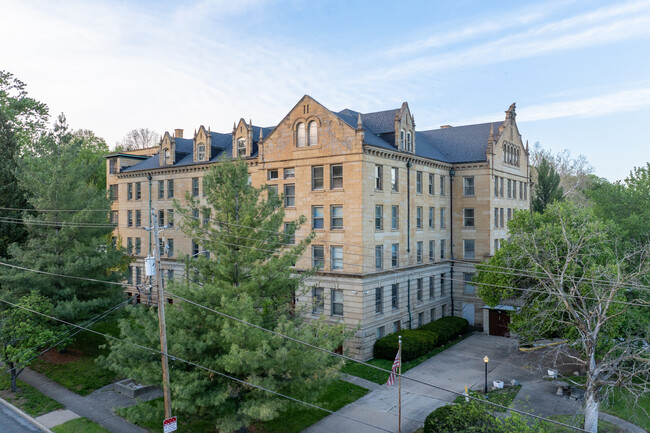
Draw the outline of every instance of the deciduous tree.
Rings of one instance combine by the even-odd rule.
[[[148,128],[137,128],[139,129],[134,129],[128,132],[123,139],[116,144],[116,150],[123,150],[127,151],[137,149],[141,149],[156,146],[160,139],[159,134]]]
[[[548,159],[542,158],[538,167],[536,167],[537,178],[532,199],[532,207],[535,212],[543,212],[547,206],[555,201],[563,200],[563,190],[560,184],[561,178],[550,163]]]

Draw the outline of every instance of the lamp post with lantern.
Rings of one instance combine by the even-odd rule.
[[[487,355],[486,355],[483,360],[484,360],[485,368],[485,396],[487,400],[488,390],[488,383],[487,379],[488,371],[488,365],[489,359]]]

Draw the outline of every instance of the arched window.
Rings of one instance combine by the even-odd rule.
[[[170,150],[167,148],[165,148],[164,151],[164,156],[165,162],[166,164],[170,162]]]
[[[317,122],[315,121],[310,121],[308,127],[309,125],[309,140],[308,145],[310,146],[314,146],[318,144],[318,129]]]
[[[246,139],[242,138],[239,138],[237,141],[237,155],[241,157],[242,156],[246,156]]]
[[[402,129],[400,132],[400,149],[403,150],[404,148],[404,143],[405,139],[404,134],[405,136],[405,131]]]
[[[302,123],[298,123],[296,132],[297,136],[296,138],[297,142],[297,147],[304,147],[306,138],[305,124],[301,122]]]
[[[503,159],[504,163],[507,162],[507,155],[508,153],[506,144],[504,142],[503,147]]]
[[[197,147],[197,159],[198,161],[202,161],[205,160],[206,155],[206,151],[205,144],[203,143],[199,143]]]
[[[406,136],[407,140],[406,139],[407,145],[407,151],[412,151],[412,147],[411,132],[409,131]]]

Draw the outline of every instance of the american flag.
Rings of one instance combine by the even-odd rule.
[[[391,374],[389,376],[387,383],[388,386],[394,385],[397,371],[400,365],[400,350],[402,349],[398,349],[392,368]]]

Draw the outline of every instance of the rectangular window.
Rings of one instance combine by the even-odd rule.
[[[519,182],[519,199],[522,200],[523,198],[523,182]]]
[[[445,258],[445,252],[446,240],[442,239],[444,240],[440,240],[440,258],[443,259]]]
[[[140,227],[141,225],[141,212],[140,210],[136,210],[135,213],[135,227]]]
[[[511,208],[508,208],[507,211],[507,221],[510,221],[512,217],[512,215]]]
[[[432,229],[435,228],[435,208],[433,207],[429,207],[428,220],[428,227]]]
[[[475,292],[475,287],[472,283],[472,280],[474,276],[474,273],[463,273],[464,285],[463,293],[473,295]]]
[[[112,201],[117,201],[119,197],[118,192],[118,185],[114,184],[109,186],[109,199]]]
[[[295,207],[295,184],[285,184],[284,187],[284,203],[285,207]]]
[[[494,176],[494,196],[497,197],[498,197],[499,188],[498,187],[499,182],[499,178],[498,176]]]
[[[284,168],[283,173],[284,179],[295,178],[295,168]]]
[[[199,209],[195,208],[196,209],[192,209],[192,218],[196,221],[198,222],[199,220]]]
[[[436,316],[435,315],[435,307],[430,309],[430,321],[434,321]]]
[[[113,224],[119,224],[119,211],[115,210],[112,210],[110,214],[110,223]]]
[[[416,228],[418,229],[422,229],[423,212],[423,208],[421,206],[417,206],[419,207],[416,207]]]
[[[494,252],[496,253],[498,251],[499,247],[499,239],[494,239]]]
[[[331,246],[330,256],[331,260],[331,270],[343,270],[343,246]]]
[[[173,269],[169,269],[168,271],[167,269],[167,280],[169,281],[174,280],[174,271]]]
[[[174,255],[174,240],[172,239],[167,239],[167,253],[168,257],[173,257]]]
[[[127,186],[127,200],[133,200],[133,185],[132,183],[128,183]]]
[[[383,338],[385,335],[385,326],[382,326],[377,328],[377,339]]]
[[[401,330],[401,325],[400,321],[396,321],[394,322],[393,323],[393,333],[397,332]]]
[[[142,190],[141,186],[141,182],[137,182],[136,184],[135,182],[135,200],[141,200],[141,194]]]
[[[380,314],[383,313],[383,296],[382,289],[383,288],[379,287],[375,289],[375,311]]]
[[[171,227],[169,228],[174,227],[174,210],[172,209],[168,209],[167,212],[168,226]]]
[[[343,188],[343,165],[332,165],[330,168],[331,170],[330,189],[339,189]]]
[[[444,273],[440,275],[440,292],[441,296],[444,296],[446,291],[446,276]]]
[[[277,184],[273,184],[271,185],[267,185],[268,190],[270,191],[269,195],[269,197],[271,196],[270,194],[275,194],[273,195],[277,196],[279,192],[279,188]]]
[[[343,290],[332,289],[331,306],[331,314],[334,316],[343,316]]]
[[[271,170],[267,170],[267,180],[277,180],[279,175],[279,170],[277,169],[269,169]]]
[[[399,206],[395,205],[394,204],[391,208],[391,229],[394,230],[398,230],[399,228]]]
[[[142,273],[141,268],[136,266],[135,268],[136,272],[136,285],[140,285],[142,282]]]
[[[421,194],[423,194],[422,193],[423,173],[421,171],[417,171],[416,174],[416,193]]]
[[[133,238],[131,237],[127,237],[127,241],[126,250],[128,254],[131,254],[133,251]]]
[[[324,229],[324,210],[323,206],[312,206],[312,229]]]
[[[446,312],[447,308],[447,305],[445,304],[444,303],[441,307],[441,317],[446,317],[447,311]]]
[[[133,284],[133,267],[129,266],[128,268],[128,272],[127,283],[129,284]]]
[[[435,258],[435,241],[433,240],[429,240],[429,262],[434,262]]]
[[[323,167],[321,166],[313,166],[311,172],[312,170],[312,190],[323,190],[324,188],[323,171]]]
[[[500,213],[499,211],[500,219],[500,227],[504,227],[504,208],[500,208]]]
[[[517,181],[514,181],[513,179],[513,193],[512,198],[515,199],[517,198]]]
[[[508,179],[507,182],[507,198],[511,198],[511,183],[512,183],[510,179]]]
[[[500,183],[500,197],[504,197],[504,178],[500,177],[499,179]]]
[[[429,298],[432,299],[435,297],[435,287],[434,278],[435,277],[431,276],[429,278]]]
[[[313,267],[316,268],[323,268],[324,266],[324,249],[323,245],[312,245],[312,259]]]
[[[322,314],[324,311],[324,299],[323,295],[324,293],[324,289],[320,287],[312,287],[312,314]]]
[[[391,303],[392,309],[398,309],[399,307],[399,283],[393,283],[391,287]]]
[[[443,196],[445,195],[445,176],[441,175],[440,178],[440,195]]]
[[[202,178],[201,179],[201,186],[202,196],[205,197],[206,195],[207,190],[206,185],[206,178],[204,177]]]
[[[421,327],[424,323],[424,314],[425,313],[422,312],[418,313],[418,325],[416,326]]]
[[[191,245],[192,257],[195,257],[199,255],[199,245],[194,241],[192,241]]]
[[[524,200],[527,200],[527,183],[525,183],[524,186]]]
[[[205,226],[209,226],[211,214],[211,209],[209,208],[204,208],[202,211],[202,225]]]
[[[165,224],[165,214],[164,210],[159,210],[158,213],[158,220],[159,226],[163,227]]]
[[[440,208],[440,228],[443,229],[446,227],[445,208]]]
[[[418,241],[416,244],[416,259],[417,263],[422,263],[423,259],[423,243],[422,241]]]
[[[464,227],[474,227],[475,225],[474,211],[473,207],[468,209],[464,209],[463,211],[464,223]]]
[[[111,158],[109,161],[109,174],[115,174],[117,171],[117,161],[115,158]]]
[[[383,230],[383,205],[376,205],[375,208],[375,230]]]
[[[383,190],[383,166],[381,165],[375,165],[375,189],[380,191]]]
[[[192,178],[192,196],[194,197],[198,197],[199,195],[199,178]]]
[[[167,197],[169,198],[173,198],[174,196],[174,181],[172,180],[168,180],[167,183]]]
[[[383,267],[383,245],[376,245],[375,248],[375,265],[376,269],[382,269]]]
[[[416,298],[418,302],[422,302],[423,298],[423,278],[417,278],[416,283]]]
[[[160,180],[159,182],[158,180],[158,199],[164,199],[164,180]]]
[[[475,258],[475,241],[473,240],[465,240],[463,241],[464,247],[464,258],[468,259],[472,259]]]
[[[133,224],[133,212],[132,210],[128,210],[127,213],[127,227],[131,227]]]
[[[135,255],[141,255],[141,250],[142,240],[140,237],[136,237],[138,238],[135,238]]]
[[[429,181],[428,186],[428,191],[429,195],[434,195],[435,188],[434,181],[435,177],[434,174],[429,174],[428,177]]]
[[[394,167],[391,167],[391,191],[396,192],[400,191],[399,190],[399,189],[398,168]]]
[[[494,208],[494,227],[497,228],[499,227],[499,221],[498,217],[499,211],[498,213],[498,208]]]
[[[463,195],[466,196],[473,196],[474,194],[474,176],[465,176],[467,177],[463,177]]]
[[[391,266],[396,268],[399,264],[399,244],[394,242],[391,246]]]
[[[331,229],[334,230],[339,229],[343,229],[343,207],[339,205],[334,205],[330,207],[331,225]]]
[[[285,222],[284,225],[285,239],[285,243],[290,245],[294,245],[295,243],[295,230],[293,233],[289,234],[293,229],[292,225],[293,224],[289,222]]]

